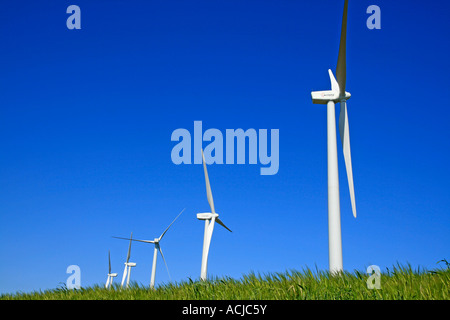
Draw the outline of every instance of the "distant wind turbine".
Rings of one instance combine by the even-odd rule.
[[[112,285],[114,277],[115,277],[119,274],[115,273],[111,273],[111,266],[110,251],[108,251],[109,269],[107,281],[105,285],[105,288],[110,288]]]
[[[154,288],[155,280],[156,268],[157,256],[157,252],[159,251],[162,257],[166,267],[170,279],[170,275],[168,267],[160,246],[160,242],[165,234],[169,229],[172,225],[184,211],[186,209],[183,209],[178,215],[164,231],[160,236],[159,238],[155,238],[154,240],[144,240],[127,238],[115,237],[114,238],[122,239],[126,240],[135,241],[146,243],[151,243],[155,245],[154,250],[153,262],[152,269],[150,284],[150,288]]]
[[[327,151],[328,173],[328,215],[329,237],[329,269],[331,273],[343,272],[342,250],[341,229],[339,187],[337,155],[336,132],[335,103],[340,103],[339,129],[343,150],[351,201],[353,215],[356,219],[356,210],[354,189],[352,167],[350,149],[349,128],[346,101],[351,97],[350,93],[345,91],[346,79],[346,37],[348,0],[345,0],[343,13],[340,43],[336,71],[337,81],[330,69],[328,70],[331,83],[331,90],[311,92],[311,96],[314,104],[327,104]]]
[[[126,262],[125,261],[125,265],[122,279],[121,286],[123,288],[125,281],[126,278],[126,288],[128,288],[130,280],[131,268],[136,266],[136,263],[130,262],[129,262],[131,250],[132,236],[132,231],[129,240],[130,240],[129,245]]]
[[[211,189],[204,155],[202,149],[202,154],[204,173],[206,186],[207,198],[209,204],[211,209],[210,213],[197,213],[197,219],[201,220],[205,220],[204,238],[202,255],[201,274],[200,279],[204,281],[207,279],[207,267],[209,250],[213,231],[214,227],[215,221],[225,228],[231,232],[231,230],[219,219],[219,215],[215,211],[212,193]]]

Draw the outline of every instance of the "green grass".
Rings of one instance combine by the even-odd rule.
[[[366,272],[354,271],[353,273],[345,272],[338,275],[331,275],[326,271],[313,271],[308,268],[301,271],[294,270],[281,273],[259,274],[251,273],[239,279],[227,278],[218,278],[207,281],[195,281],[189,280],[178,283],[170,283],[161,285],[153,290],[133,282],[129,289],[122,289],[117,283],[110,289],[106,289],[101,285],[73,290],[62,287],[53,290],[37,291],[30,293],[2,294],[0,299],[77,300],[221,300],[368,300],[450,300],[450,272],[449,263],[445,260],[440,261],[445,263],[446,267],[430,271],[422,269],[413,270],[410,265],[404,266],[398,265],[381,273],[381,289],[368,289],[366,282],[369,276]]]

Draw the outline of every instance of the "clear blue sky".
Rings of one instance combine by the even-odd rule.
[[[328,269],[326,130],[326,107],[312,104],[310,91],[330,89],[327,68],[336,69],[343,1],[172,1],[50,1],[4,2],[0,14],[0,293],[54,288],[67,280],[66,268],[73,263],[81,267],[81,285],[105,284],[110,249],[113,271],[122,274],[128,243],[110,236],[128,236],[132,230],[135,238],[154,239],[183,208],[187,208],[161,242],[173,280],[199,279],[204,225],[195,214],[208,211],[202,165],[173,165],[171,133],[179,127],[193,132],[194,120],[202,120],[204,129],[280,129],[279,173],[270,177],[259,175],[260,165],[212,165],[208,167],[217,212],[233,233],[217,225],[212,239],[208,275],[238,277],[251,271],[266,273],[306,267]],[[340,185],[344,269],[363,270],[373,263],[384,269],[400,262],[428,268],[437,268],[436,261],[450,258],[450,185],[449,75],[450,3],[439,1],[350,1],[348,15],[347,90],[353,94],[348,103],[353,168],[358,219],[352,216],[342,152],[338,153]],[[135,242],[130,259],[138,264],[132,273],[132,280],[149,284],[153,246]],[[73,3],[81,7],[81,30],[66,29],[67,7]],[[374,3],[381,8],[381,30],[368,30],[366,8]],[[156,278],[157,285],[170,280],[159,256]]]

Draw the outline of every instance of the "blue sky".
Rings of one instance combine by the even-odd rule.
[[[249,272],[279,272],[307,267],[328,269],[326,129],[326,106],[312,104],[310,91],[330,89],[327,68],[336,69],[343,1],[129,1],[36,1],[3,3],[0,15],[0,150],[0,293],[54,288],[67,280],[66,268],[73,263],[81,268],[81,285],[105,284],[110,250],[113,270],[121,279],[128,243],[110,236],[133,236],[148,240],[158,236],[183,208],[187,208],[161,242],[173,281],[199,279],[204,225],[195,214],[208,211],[202,165],[176,165],[171,162],[172,131],[183,127],[193,133],[194,120],[202,121],[204,130],[214,127],[225,134],[225,129],[280,129],[279,172],[273,176],[260,176],[260,164],[209,165],[208,169],[217,212],[233,233],[216,226],[212,240],[208,269],[208,275],[238,277]],[[383,270],[399,262],[427,268],[437,268],[437,261],[450,258],[449,178],[450,134],[448,123],[450,112],[448,96],[450,83],[448,2],[380,1],[350,1],[348,14],[347,63],[347,91],[352,93],[348,108],[353,169],[358,219],[353,219],[339,138],[338,148],[344,269],[363,270],[374,263]],[[130,259],[137,264],[131,279],[147,285],[150,280],[153,246],[135,242]],[[68,30],[66,8],[73,3],[81,7],[81,30]],[[381,8],[381,30],[368,30],[366,8],[374,3]],[[159,256],[155,284],[170,281]]]

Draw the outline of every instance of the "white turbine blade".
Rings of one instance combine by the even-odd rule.
[[[164,231],[159,238],[160,241],[171,226],[184,211],[186,209],[183,209],[171,223]]]
[[[108,275],[107,281],[105,285],[105,288],[108,288],[109,286],[111,277]]]
[[[127,259],[126,261],[128,264],[129,260],[131,251],[131,246],[132,240],[131,242],[132,238],[132,233],[131,231],[129,246],[127,255]]]
[[[217,216],[216,220],[218,224],[219,224],[229,231],[232,232]]]
[[[113,236],[112,235],[113,238],[126,240],[130,240],[130,238],[121,237]]]
[[[208,228],[207,231],[207,242],[206,247],[207,251],[206,255],[208,255],[209,250],[211,241],[214,228],[215,224],[216,217],[212,217],[212,218],[209,222]]]
[[[347,19],[347,14],[348,0],[345,0],[344,7],[342,23],[340,43],[339,50],[337,65],[336,70],[336,76],[340,91],[340,97],[345,96],[346,78],[346,41]]]
[[[212,214],[213,213],[215,213],[215,211],[212,193],[211,190],[210,183],[207,170],[205,158],[202,149],[202,154],[203,164],[205,179],[207,195],[208,202],[210,206]]]
[[[345,101],[341,101],[340,105],[339,128],[342,145],[347,175],[352,207],[353,215],[356,219],[356,210],[354,189],[352,168],[350,146],[349,131],[349,127],[346,102]]]
[[[130,238],[121,237],[113,236],[112,235],[113,238],[126,240],[130,240]]]
[[[108,271],[109,275],[111,272],[111,268],[110,253],[110,249],[108,252],[109,267],[109,273]]]
[[[131,266],[129,266],[128,269],[128,273],[127,277],[126,288],[130,287],[129,286],[130,280],[131,269]]]
[[[139,242],[148,243],[152,243],[152,244],[156,242],[153,240],[146,240],[136,239],[132,239],[130,240]]]
[[[152,240],[146,240],[136,239],[128,238],[120,237],[112,236],[113,238],[127,240],[142,242],[147,243],[154,243],[154,241]]]
[[[128,266],[126,263],[125,266],[122,279],[121,283],[121,287],[123,287],[125,280],[127,276],[127,272]]]
[[[171,279],[169,270],[164,256],[162,252],[161,246],[159,244],[158,248],[161,255],[165,264],[169,277],[169,279]]]
[[[331,90],[335,93],[340,94],[339,85],[333,74],[331,69],[328,70],[331,84]]]

